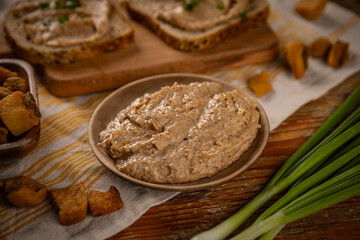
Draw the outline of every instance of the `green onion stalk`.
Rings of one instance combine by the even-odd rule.
[[[360,86],[358,86],[348,98],[344,102],[328,119],[302,147],[288,159],[276,173],[264,189],[244,207],[232,216],[213,228],[209,230],[196,235],[191,239],[196,240],[210,240],[223,239],[234,231],[238,227],[252,214],[271,198],[291,185],[304,175],[306,175],[314,169],[319,168],[336,150],[359,134],[360,130],[360,109],[355,110],[342,124],[329,134],[355,103],[360,99]],[[326,139],[323,138],[328,134],[330,135]]]
[[[340,169],[345,166],[355,166],[360,164],[360,145],[357,146],[332,162],[299,184],[295,188],[294,186],[281,198],[270,207],[262,214],[258,218],[252,225],[255,225],[262,221],[273,214],[287,204],[292,201],[296,199],[300,195],[308,190],[312,187],[318,185],[330,176],[332,175]],[[259,239],[273,239],[282,228],[282,226],[276,228],[265,234]],[[339,174],[349,169],[343,169]],[[357,141],[360,139],[358,136]],[[349,164],[354,163],[356,164]]]
[[[349,162],[349,151],[359,146],[360,146],[360,136],[359,136],[349,144],[328,161],[326,163],[324,168],[336,161],[339,163],[338,167],[329,169],[328,175],[333,175],[335,176],[346,171],[347,170],[359,164],[360,164],[360,156],[358,156]],[[305,191],[300,185],[304,185],[304,179],[299,178],[295,184],[291,187],[288,193],[287,193],[279,200],[268,209],[264,213],[259,216],[256,222],[261,221],[279,209],[283,206],[290,201],[294,199],[303,192]],[[273,229],[262,236],[261,236],[260,240],[272,240],[280,231],[285,225],[278,227]],[[312,179],[316,180],[317,183],[314,183],[314,186],[321,184],[324,178],[322,179],[318,172]],[[297,192],[298,193],[290,197],[291,193]],[[319,171],[321,176],[321,171],[327,171],[323,169]],[[285,197],[288,200],[284,200]],[[342,163],[342,158],[344,160]],[[307,181],[309,181],[310,177]],[[333,171],[330,170],[333,169]]]
[[[283,226],[286,224],[307,216],[325,208],[343,201],[360,194],[360,165],[357,165],[342,173],[307,192],[297,199],[262,221],[258,221],[242,232],[230,239],[233,240],[250,240],[258,238],[265,233]]]

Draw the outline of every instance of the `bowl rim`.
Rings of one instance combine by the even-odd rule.
[[[88,135],[91,148],[99,162],[114,174],[123,178],[133,183],[154,189],[176,191],[190,191],[199,190],[219,185],[224,183],[239,175],[249,168],[253,164],[254,164],[264,151],[268,141],[270,132],[269,121],[265,111],[256,98],[250,95],[245,91],[227,82],[208,76],[199,74],[187,73],[169,73],[165,74],[155,75],[139,79],[123,86],[114,91],[102,100],[102,101],[96,108],[92,115],[89,125],[89,130]],[[157,183],[149,182],[135,178],[119,171],[111,168],[107,162],[103,161],[101,156],[104,151],[102,147],[97,146],[96,140],[91,136],[95,136],[93,127],[97,115],[110,99],[118,93],[130,87],[152,80],[157,80],[160,78],[174,78],[177,77],[181,77],[194,78],[194,82],[197,82],[198,80],[216,82],[241,92],[241,94],[246,96],[255,103],[259,112],[263,123],[262,127],[264,131],[264,138],[258,146],[255,154],[251,157],[250,161],[247,161],[244,165],[233,172],[217,180],[198,184],[196,185],[185,185],[187,184],[197,182],[177,183],[172,184],[168,183]],[[112,158],[105,153],[107,157],[114,161]],[[98,137],[100,133],[96,133]],[[231,166],[230,164],[227,168]]]
[[[20,139],[16,141],[0,144],[0,153],[1,159],[6,161],[10,158],[15,157],[21,154],[31,148],[38,143],[40,136],[40,122],[35,126]],[[0,58],[0,65],[15,65],[23,69],[27,76],[27,81],[29,89],[29,93],[30,91],[34,97],[37,106],[39,107],[39,104],[37,86],[35,80],[35,73],[33,67],[29,63],[25,61],[20,59],[10,58]],[[1,162],[4,163],[4,161]]]

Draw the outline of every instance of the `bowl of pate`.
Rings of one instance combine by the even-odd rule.
[[[260,104],[252,97],[243,91],[228,83],[204,75],[175,73],[159,75],[138,80],[124,86],[113,92],[99,104],[91,119],[89,129],[89,136],[90,144],[98,160],[113,173],[134,183],[157,189],[182,191],[189,190],[196,190],[211,187],[225,182],[245,171],[259,158],[267,143],[269,135],[269,126],[267,116]]]

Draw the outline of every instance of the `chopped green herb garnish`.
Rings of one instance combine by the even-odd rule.
[[[80,7],[81,3],[80,5],[80,0],[66,0],[65,3],[65,8],[72,9],[77,8],[75,7]]]
[[[225,9],[223,8],[225,7],[223,2],[219,1],[217,3],[217,8],[221,10]]]
[[[89,15],[85,14],[83,14],[79,16],[81,17],[79,18],[83,19],[89,17]]]
[[[39,7],[41,10],[45,9],[49,7],[49,2],[41,2],[39,5]]]
[[[44,26],[49,26],[50,25],[50,21],[48,20],[44,20],[43,23]]]
[[[69,21],[69,20],[68,16],[64,15],[60,15],[62,16],[58,16],[58,21],[63,24]]]
[[[193,11],[196,6],[198,5],[201,0],[183,0],[183,4],[184,10],[189,11]]]
[[[54,7],[56,9],[60,9],[61,7],[60,1],[56,1]]]
[[[241,18],[246,18],[247,17],[247,13],[246,10],[242,9],[244,10],[241,10],[239,14]]]

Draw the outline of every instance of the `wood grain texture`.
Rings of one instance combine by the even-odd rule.
[[[360,84],[360,72],[354,77],[350,78],[320,98],[307,104],[300,108],[271,133],[269,142],[262,156],[250,169],[231,181],[218,187],[206,190],[181,193],[174,198],[158,206],[152,208],[131,226],[111,238],[112,239],[188,239],[196,233],[209,229],[233,214],[259,192],[278,168],[311,136],[344,100],[354,88]],[[339,240],[360,239],[360,196],[358,196],[287,225],[279,234],[276,239],[280,240],[297,239],[335,239]],[[276,196],[256,212],[237,232],[253,222],[258,215],[280,196]]]
[[[163,73],[184,72],[201,72],[206,70],[215,69],[227,65],[236,63],[239,66],[254,63],[264,62],[273,60],[277,56],[278,48],[278,43],[277,38],[268,26],[264,25],[241,34],[236,37],[226,40],[214,48],[199,52],[185,52],[174,49],[170,47],[157,36],[140,24],[133,21],[129,21],[135,32],[134,43],[118,51],[105,54],[95,59],[91,59],[85,63],[79,63],[67,65],[53,66],[45,66],[43,77],[50,92],[58,96],[72,96],[107,90],[111,89],[115,89],[127,83],[145,77]]]
[[[63,65],[51,66],[37,66],[37,69],[40,74],[43,81],[52,94],[63,97],[75,96],[118,88],[123,85],[130,82],[141,78],[158,74],[179,72],[192,73],[199,73],[208,70],[213,70],[225,66],[239,66],[270,61],[276,58],[278,53],[278,39],[272,31],[267,25],[260,26],[255,29],[251,29],[232,38],[226,40],[214,48],[198,52],[186,52],[177,50],[170,47],[157,36],[139,23],[129,20],[135,32],[134,43],[115,52],[110,52],[84,62]],[[0,57],[8,57],[13,55],[5,39],[5,33],[0,29]]]
[[[81,95],[96,92],[115,89],[130,82],[141,78],[158,74],[179,72],[192,73],[199,73],[208,70],[213,70],[225,66],[239,66],[270,61],[276,58],[278,53],[278,39],[271,29],[266,25],[262,25],[256,28],[243,32],[237,36],[226,40],[215,47],[207,50],[196,52],[187,52],[174,49],[169,46],[153,33],[144,26],[134,21],[129,19],[129,23],[135,32],[134,43],[114,52],[109,52],[95,58],[82,62],[64,65],[48,66],[38,66],[37,70],[40,74],[43,81],[51,93],[58,96],[65,97]],[[5,34],[1,28],[0,33],[0,57],[7,57],[12,56],[11,50],[5,39]]]

